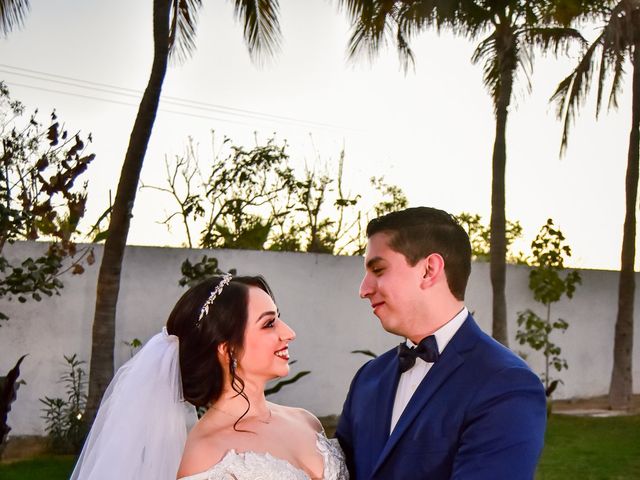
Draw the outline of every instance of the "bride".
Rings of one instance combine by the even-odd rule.
[[[298,480],[347,480],[348,476],[342,453],[336,442],[327,439],[317,418],[305,410],[266,402],[264,390],[267,381],[288,374],[288,345],[295,337],[293,330],[281,320],[270,289],[262,277],[233,277],[227,274],[206,281],[188,290],[176,304],[162,333],[156,335],[128,362],[119,370],[108,388],[72,476],[72,480],[128,479],[239,480],[261,479]],[[196,421],[194,407],[209,407],[187,435],[188,428]]]

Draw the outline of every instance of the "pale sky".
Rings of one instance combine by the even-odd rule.
[[[163,99],[145,161],[141,179],[147,184],[161,184],[164,177],[164,157],[183,153],[189,135],[199,144],[203,159],[209,154],[210,131],[231,137],[238,145],[253,146],[254,131],[262,141],[273,135],[288,142],[292,161],[300,167],[318,156],[334,166],[342,146],[346,147],[345,182],[353,193],[366,192],[369,177],[381,175],[404,190],[412,206],[429,205],[457,213],[464,211],[481,214],[488,224],[490,212],[491,158],[495,124],[490,98],[482,84],[482,68],[470,64],[474,43],[445,34],[424,33],[414,39],[416,70],[403,73],[392,44],[371,63],[363,59],[354,63],[346,60],[349,24],[329,0],[281,0],[282,47],[280,53],[263,67],[252,64],[243,41],[241,26],[234,20],[231,2],[207,0],[200,17],[195,55],[183,65],[170,67],[164,84]],[[141,91],[146,85],[152,59],[151,0],[34,0],[25,27],[0,41],[0,77],[9,85],[13,98],[41,111],[43,121],[54,106],[69,129],[92,133],[94,141],[90,149],[98,155],[88,172],[90,191],[87,218],[92,221],[107,207],[109,190],[115,191]],[[562,230],[574,252],[573,266],[618,270],[624,213],[624,180],[630,121],[630,87],[622,92],[619,111],[593,118],[593,101],[587,105],[573,130],[568,152],[561,160],[558,155],[561,127],[548,100],[558,82],[574,67],[575,59],[537,58],[530,95],[520,82],[507,127],[507,218],[522,221],[527,245],[550,216]],[[180,245],[185,238],[157,224],[173,204],[149,189],[138,192],[129,239],[130,244]],[[593,28],[584,34],[593,37]]]

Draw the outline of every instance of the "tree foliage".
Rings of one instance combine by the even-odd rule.
[[[85,153],[87,140],[91,142],[91,135],[85,141],[79,133],[70,134],[53,111],[46,127],[37,119],[37,111],[30,115],[26,115],[25,108],[20,102],[12,100],[6,85],[0,81],[0,133],[2,148],[0,160],[0,230],[0,298],[17,298],[19,302],[25,302],[30,298],[39,302],[43,295],[50,296],[58,294],[63,285],[59,275],[70,270],[74,275],[84,272],[83,261],[93,263],[93,252],[91,248],[84,248],[78,251],[75,241],[79,228],[79,224],[84,215],[87,196],[87,183],[80,181],[95,155]],[[17,240],[42,240],[50,242],[47,251],[41,256],[16,259],[5,256],[4,247]],[[8,316],[0,311],[0,319],[7,320]]]
[[[478,214],[473,214],[466,212],[462,212],[455,217],[467,232],[470,240],[473,260],[482,261],[489,261],[490,255],[490,227],[482,222],[482,217]],[[517,240],[522,237],[522,227],[519,221],[507,221],[506,235],[507,249],[507,262],[515,264],[526,264],[527,260],[523,252],[517,252],[513,251],[513,243]]]
[[[580,273],[574,270],[566,272],[564,261],[571,256],[571,249],[562,233],[553,223],[552,219],[548,219],[531,245],[532,253],[530,262],[533,267],[530,271],[529,278],[529,287],[535,301],[541,303],[545,308],[545,313],[542,317],[530,309],[518,313],[516,340],[522,345],[529,345],[532,349],[543,352],[545,363],[545,372],[541,375],[548,397],[552,394],[561,380],[550,378],[550,369],[552,368],[559,372],[569,367],[566,360],[561,357],[561,348],[551,340],[551,336],[554,331],[564,333],[569,326],[568,322],[562,319],[551,320],[551,304],[558,302],[563,296],[572,299],[577,285],[581,283]]]
[[[364,225],[371,215],[377,216],[409,205],[406,197],[399,187],[387,184],[382,177],[371,179],[371,184],[378,193],[379,202],[368,212],[360,211],[361,195],[349,193],[343,183],[344,151],[340,155],[332,174],[328,167],[307,166],[301,174],[290,166],[286,141],[279,145],[273,137],[251,149],[236,145],[228,138],[224,138],[221,147],[214,156],[206,174],[193,142],[189,141],[185,154],[178,156],[172,161],[166,161],[166,184],[162,186],[144,185],[172,197],[178,208],[162,220],[169,228],[176,222],[182,225],[189,246],[196,244],[203,248],[226,248],[342,254],[361,254],[365,246]],[[198,268],[216,271],[217,265],[210,264],[207,260],[197,264]],[[195,242],[195,232],[199,227],[201,236]],[[188,270],[196,267],[187,265]]]

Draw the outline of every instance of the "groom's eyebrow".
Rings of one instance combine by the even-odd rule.
[[[375,265],[375,264],[379,263],[383,261],[383,258],[378,256],[370,259],[366,262],[366,268],[369,269],[373,268]]]

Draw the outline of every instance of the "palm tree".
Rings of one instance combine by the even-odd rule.
[[[506,126],[514,84],[520,72],[528,79],[532,64],[533,47],[556,52],[566,48],[572,39],[582,40],[581,35],[574,29],[561,26],[550,26],[546,21],[553,2],[528,0],[454,0],[340,0],[340,5],[346,9],[354,25],[348,51],[351,59],[361,53],[372,55],[384,44],[388,33],[394,32],[399,53],[406,67],[414,60],[409,41],[419,31],[429,28],[448,28],[456,34],[475,39],[484,34],[473,55],[472,62],[483,64],[484,82],[493,100],[496,123],[492,162],[492,174],[490,258],[490,273],[493,291],[493,336],[503,344],[508,345],[506,298],[505,294],[506,270],[505,172],[506,166]]]
[[[22,26],[24,22],[24,19],[30,7],[30,3],[29,0],[0,0],[0,35],[7,36],[14,28]]]
[[[113,375],[115,324],[116,308],[120,284],[122,262],[141,170],[157,111],[164,79],[170,56],[184,61],[193,51],[197,16],[203,0],[153,0],[153,13],[154,58],[148,83],[140,103],[122,168],[116,195],[114,201],[98,279],[96,305],[93,325],[89,391],[85,419],[92,422],[104,392]],[[261,53],[272,54],[279,45],[278,0],[264,0],[259,2],[243,0],[234,0],[236,17],[243,22],[245,40],[252,58],[256,59]]]
[[[618,309],[615,330],[613,366],[609,394],[609,401],[612,408],[629,408],[631,404],[632,385],[633,313],[634,308],[635,280],[634,276],[636,231],[636,211],[639,175],[640,121],[640,0],[625,0],[614,2],[600,2],[607,19],[606,23],[598,37],[593,41],[571,74],[561,82],[552,98],[558,104],[558,116],[564,123],[561,146],[561,152],[565,151],[568,142],[570,122],[574,120],[581,105],[588,94],[593,80],[597,80],[596,117],[600,111],[605,91],[605,81],[608,74],[613,74],[607,107],[616,108],[618,95],[622,87],[625,62],[629,60],[632,66],[632,115],[628,151],[625,190],[625,202],[626,210],[624,222],[618,297]],[[594,11],[582,11],[583,15],[592,15]]]

